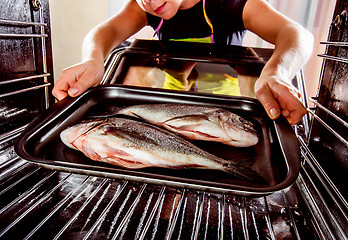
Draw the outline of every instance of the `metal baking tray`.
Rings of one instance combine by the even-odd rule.
[[[274,121],[269,119],[261,104],[256,99],[250,98],[186,92],[139,87],[119,85],[104,85],[92,88],[77,98],[68,98],[56,103],[43,113],[33,120],[21,134],[15,144],[15,149],[18,155],[24,159],[49,169],[107,177],[157,184],[223,193],[231,193],[243,195],[266,195],[290,186],[296,179],[299,173],[300,161],[300,152],[298,140],[292,128],[285,118],[281,117]],[[134,104],[149,104],[152,103],[171,103],[194,104],[224,108],[242,116],[253,123],[259,135],[259,143],[252,147],[241,148],[229,146],[218,143],[195,141],[191,141],[205,150],[222,158],[229,159],[240,155],[254,157],[256,163],[251,167],[263,177],[262,181],[250,182],[238,179],[227,173],[215,170],[182,169],[148,168],[133,170],[91,160],[78,151],[66,147],[61,141],[59,135],[62,130],[83,120],[91,118],[104,117],[114,114],[117,109]]]

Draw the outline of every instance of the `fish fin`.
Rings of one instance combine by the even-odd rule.
[[[80,151],[84,153],[84,155],[88,157],[93,160],[100,161],[101,161],[101,157],[98,153],[94,151],[93,147],[91,147],[90,143],[88,141],[84,140],[83,141],[81,145],[82,146],[80,150]]]
[[[212,124],[206,116],[196,114],[198,115],[187,115],[183,117],[177,117],[169,119],[161,123],[162,126],[168,130],[172,131],[188,139],[196,140],[215,141],[219,142],[223,142],[223,139],[219,136],[212,135],[213,131],[208,131],[205,129],[202,130],[201,125],[207,125],[205,126],[211,125],[211,128],[214,128],[215,124]]]
[[[220,141],[221,138],[216,136],[210,135],[210,134],[195,130],[197,129],[197,126],[195,125],[183,125],[179,126],[179,127],[168,124],[162,124],[162,126],[166,129],[178,134],[188,139],[196,140],[215,141]]]
[[[193,114],[191,115],[184,115],[173,117],[163,121],[162,124],[166,124],[174,126],[176,126],[187,125],[189,124],[183,124],[184,123],[189,123],[190,126],[191,125],[192,125],[196,126],[202,124],[202,121],[210,122],[209,121],[208,117],[202,114]]]
[[[121,112],[121,113],[120,115],[126,118],[128,117],[126,116],[130,117],[133,117],[134,120],[141,120],[147,122],[149,122],[147,119],[138,114],[135,114],[137,113],[130,111],[132,112],[127,113],[129,114],[125,113],[125,114]],[[134,119],[135,118],[137,119]]]
[[[267,183],[267,181],[258,173],[254,170],[253,171],[252,167],[255,162],[255,158],[247,158],[245,159],[241,159],[237,161],[233,160],[229,161],[227,161],[223,164],[224,166],[224,171],[231,174],[240,179],[248,181],[248,182]]]

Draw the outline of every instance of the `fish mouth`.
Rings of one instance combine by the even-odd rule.
[[[158,7],[154,10],[156,14],[160,15],[163,11],[166,5],[166,3],[164,3]]]

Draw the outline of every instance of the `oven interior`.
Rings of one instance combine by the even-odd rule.
[[[301,171],[295,183],[286,188],[267,195],[255,197],[215,192],[119,179],[106,176],[95,176],[82,173],[74,173],[38,166],[19,157],[14,150],[15,141],[30,121],[53,105],[54,99],[50,95],[53,79],[48,1],[13,1],[1,0],[4,11],[0,12],[0,53],[3,60],[0,64],[0,117],[1,121],[0,146],[0,239],[28,239],[32,238],[55,239],[245,239],[347,239],[348,209],[345,176],[347,172],[347,95],[344,91],[347,81],[347,2],[338,1],[327,41],[325,53],[318,56],[323,58],[323,63],[318,96],[309,99],[314,105],[300,124],[294,127],[300,145],[301,157]],[[191,61],[202,58],[192,45],[189,52],[181,48],[174,48],[176,54],[169,56],[167,50],[160,46],[152,46],[150,53],[160,54],[139,58],[132,54],[144,54],[145,45],[156,42],[139,41],[140,47],[126,47],[115,49],[106,62],[106,73],[103,80],[104,84],[112,84],[128,78],[133,70],[142,66],[143,73],[162,64],[164,58],[176,62],[185,60]],[[231,77],[242,75],[252,84],[269,53],[267,49],[249,49],[229,55],[232,65],[221,62],[217,63],[221,68],[231,70]],[[293,83],[302,91],[304,104],[308,106],[302,74],[298,73]],[[198,70],[207,64],[216,53],[214,49],[207,48]],[[131,68],[128,59],[138,59]],[[144,84],[144,78],[136,78],[141,80],[138,85]],[[249,94],[247,86],[240,86]],[[163,72],[154,72],[163,77]],[[242,59],[235,59],[242,55]]]

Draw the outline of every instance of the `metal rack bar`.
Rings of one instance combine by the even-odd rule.
[[[170,240],[174,232],[174,229],[177,222],[179,218],[179,214],[181,209],[182,209],[182,205],[185,205],[185,202],[184,204],[186,197],[186,189],[183,189],[182,193],[178,202],[175,212],[172,218],[172,214],[170,220],[168,227],[166,231],[166,235],[165,239],[168,240]]]
[[[46,41],[45,37],[42,36],[41,38],[42,56],[43,72],[47,73],[48,72],[47,63],[47,58],[46,45]],[[45,90],[45,106],[47,110],[49,106],[49,96],[48,87],[46,87]],[[40,3],[39,14],[40,23],[43,24],[44,24],[43,19],[44,18],[43,9],[41,5]],[[41,24],[40,29],[41,34],[46,35],[45,32],[45,26]],[[48,80],[47,76],[44,76],[44,82],[48,84]]]
[[[10,162],[6,162],[0,166],[2,168],[9,165],[13,162],[16,162],[15,166],[12,166],[12,168],[5,171],[2,171],[0,175],[0,182],[2,182],[8,177],[18,173],[27,166],[29,165],[29,163],[23,160],[24,161],[19,161],[22,159],[17,156]],[[6,189],[0,191],[0,196],[4,193]]]
[[[11,157],[5,161],[0,163],[0,169],[2,169],[6,168],[6,167],[11,165],[15,162],[17,162],[21,160],[17,155],[16,157],[12,158]]]
[[[140,240],[144,239],[144,237],[141,237],[141,233],[143,233],[147,232],[147,227],[151,226],[145,223],[147,222],[150,224],[152,221],[158,206],[159,206],[159,202],[161,198],[157,196],[157,199],[154,206],[151,208],[150,206],[153,202],[156,197],[156,192],[154,191],[147,195],[145,189],[144,194],[144,198],[146,198],[146,202],[145,206],[142,206],[143,212],[142,210],[141,216],[138,223],[133,225],[136,230],[135,239],[139,239]],[[142,196],[140,196],[140,198],[136,205],[132,209],[130,213],[130,216],[126,222],[123,228],[123,230],[127,228],[126,226],[130,223],[132,218],[133,218],[135,211],[136,213],[136,208],[142,204]],[[120,237],[116,237],[117,240]],[[122,232],[121,230],[121,234],[122,236]]]
[[[191,239],[198,239],[198,236],[202,219],[203,211],[203,207],[206,196],[206,194],[204,191],[201,198],[199,198],[198,203],[199,207],[198,205],[197,208],[198,206],[196,218],[194,218],[193,225],[193,230],[192,234]]]
[[[320,87],[323,81],[324,71],[326,67],[327,61],[327,59],[325,58],[323,58],[322,64],[320,72],[319,82],[318,84],[319,88],[317,90],[317,95],[319,94],[320,90],[321,87]],[[333,24],[331,24],[329,28],[328,36],[327,38],[327,42],[329,42],[330,37],[332,34],[333,28]],[[325,53],[327,53],[329,48],[329,46],[325,46]]]
[[[87,227],[89,223],[93,218],[94,214],[95,215],[99,205],[101,204],[106,197],[112,187],[112,180],[111,182],[109,178],[108,180],[108,184],[104,187],[103,187],[101,191],[101,195],[98,200],[94,207],[93,208],[89,213],[87,219],[87,220],[84,224],[81,230],[86,232],[87,230]],[[119,192],[119,188],[118,186],[116,190],[115,190],[118,195],[121,194],[117,192]],[[94,224],[92,227],[95,228]],[[89,232],[91,231],[89,230],[87,231]],[[99,217],[98,220],[99,222]]]
[[[311,168],[316,174],[321,183],[325,188],[335,202],[337,206],[341,206],[337,202],[337,197],[345,206],[347,210],[348,208],[348,203],[340,192],[321,166],[315,157],[307,146],[304,141],[301,137],[298,137],[300,143],[302,148],[301,151],[303,157],[307,164],[309,164]],[[334,192],[334,195],[331,193]]]
[[[26,128],[28,124],[27,124],[23,126],[8,132],[1,135],[0,136],[0,146],[4,144],[4,143],[13,139],[17,138],[22,131]]]
[[[47,62],[46,43],[46,39],[49,35],[45,33],[45,27],[47,27],[47,25],[44,21],[44,17],[43,8],[41,4],[38,5],[39,15],[39,22],[32,22],[20,21],[12,20],[0,19],[0,24],[22,25],[23,26],[39,26],[40,28],[40,33],[38,34],[33,33],[33,34],[27,33],[29,34],[6,33],[0,33],[0,37],[9,38],[40,38],[41,40],[41,50],[42,56],[43,72],[46,73],[48,72]],[[49,100],[50,94],[48,90],[48,86],[50,86],[48,79],[49,74],[44,74],[39,77],[43,77],[45,85],[41,85],[46,88],[45,89],[45,108],[47,109],[49,106]],[[0,98],[6,96],[14,94],[21,92],[22,91],[16,91],[16,92],[4,94],[0,95]],[[2,84],[4,84],[17,81],[22,81],[23,79],[21,80],[4,81]]]
[[[339,47],[347,47],[348,45],[348,43],[346,42],[335,42],[328,41],[324,42],[320,42],[320,44],[325,45]]]
[[[289,213],[289,216],[294,233],[297,239],[301,239],[299,231],[295,220],[292,212],[289,205],[288,200],[288,199],[283,189],[281,192],[283,200],[285,203],[286,208]],[[272,239],[276,239],[274,235],[274,233],[272,230],[273,236],[272,234]],[[267,208],[268,212],[269,212],[269,208],[267,203]],[[268,218],[269,216],[269,214],[268,213]]]
[[[319,54],[316,56],[321,57],[328,60],[332,60],[340,62],[348,63],[348,59],[343,58],[339,57],[332,56],[325,54]]]
[[[301,100],[304,106],[307,108],[309,104],[308,104],[306,87],[305,84],[305,80],[303,70],[301,69],[296,75],[297,85],[299,92],[300,90],[301,96]],[[307,134],[310,132],[309,125],[310,120],[307,114],[302,119],[302,123],[305,133]],[[297,131],[297,128],[294,129]]]
[[[12,20],[0,19],[0,24],[11,24],[15,25],[32,26],[45,26],[46,28],[47,24],[45,23],[32,22],[18,21]]]
[[[6,187],[6,188],[1,191],[0,192],[0,196],[2,195],[13,188],[19,183],[26,180],[27,179],[32,175],[39,171],[40,169],[41,168],[37,166],[28,173],[27,174],[23,176],[19,179]],[[25,168],[28,163],[26,164],[25,164],[17,171],[19,171],[24,168]],[[0,209],[0,214],[2,214],[4,210],[5,209]]]
[[[270,229],[270,237],[272,240],[276,240],[276,238],[272,224],[270,214],[270,209],[267,199],[266,195],[265,197],[264,195],[263,199],[265,203],[265,209],[266,215],[265,219],[267,224],[268,229]],[[289,211],[289,209],[290,208],[287,202],[286,203],[286,207]],[[294,226],[296,231],[295,231],[297,234],[297,230],[296,226]]]
[[[33,192],[39,188],[39,186],[41,186],[49,179],[57,173],[54,171],[52,171],[46,176],[22,194],[20,195],[15,199],[7,205],[1,209],[0,210],[0,214],[1,214],[7,210],[9,209],[20,201],[27,197],[28,196]]]
[[[322,105],[316,100],[312,98],[309,98],[310,101],[322,110],[327,113],[331,116],[336,120],[346,127],[348,128],[348,123],[339,117],[331,111]]]
[[[339,134],[334,130],[318,116],[311,110],[308,108],[307,107],[307,111],[319,122],[330,132],[335,136],[344,144],[348,147],[348,141]]]
[[[224,193],[221,198],[219,200],[219,208],[220,212],[219,217],[220,218],[219,223],[219,239],[224,239],[224,229],[225,213],[225,195]]]
[[[16,91],[3,94],[0,94],[0,98],[13,95],[29,91],[34,90],[41,88],[50,86],[52,84],[48,83],[45,83],[47,84],[44,84],[37,86],[24,89]]]
[[[178,234],[178,235],[179,240],[182,236],[181,235],[183,231],[182,230],[182,226],[184,226],[185,217],[185,213],[187,212],[188,207],[188,203],[189,199],[186,195],[181,209],[179,209],[182,214],[179,214],[179,215],[177,219],[177,223],[179,227],[180,230]]]
[[[31,76],[20,78],[8,80],[2,81],[1,80],[0,85],[2,85],[12,83],[23,81],[25,81],[39,78],[46,77],[50,76],[52,74],[48,73],[43,73],[45,74],[42,74]]]
[[[4,37],[15,38],[19,37],[34,38],[40,38],[44,37],[45,38],[49,36],[46,34],[18,34],[4,33],[0,33],[0,37]]]
[[[250,239],[248,228],[248,220],[247,216],[248,214],[246,208],[246,200],[244,196],[243,198],[242,205],[242,209],[240,210],[241,212],[241,218],[243,233],[244,238],[246,239]]]

